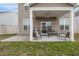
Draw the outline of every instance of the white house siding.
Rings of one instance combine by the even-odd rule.
[[[0,35],[5,34],[13,34],[18,33],[18,14],[14,12],[9,12],[5,13],[0,13]],[[1,26],[4,25],[6,26]]]
[[[17,34],[18,32],[18,27],[15,25],[8,25],[4,26],[0,26],[0,35],[7,34]]]
[[[6,34],[14,34],[18,33],[18,27],[15,25],[8,25],[10,26],[6,26]]]
[[[2,34],[2,30],[0,25],[0,36]]]
[[[0,13],[0,26],[1,24],[8,25],[18,25],[18,14],[14,12],[9,12],[5,13]]]

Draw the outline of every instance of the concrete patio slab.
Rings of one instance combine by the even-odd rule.
[[[16,35],[18,36],[14,36],[6,39],[1,40],[2,42],[6,41],[4,42],[9,41],[26,41],[30,40],[30,37],[26,35]]]
[[[42,41],[40,42],[45,41],[52,41],[50,42],[55,41],[69,41],[69,39],[64,40],[66,39],[64,38],[59,37],[61,38],[59,38],[55,36],[49,36],[51,37],[43,36],[40,38],[40,37],[37,39],[32,40],[35,41],[40,41],[38,42]],[[29,41],[30,39],[30,37],[26,35],[16,35],[18,36],[13,36],[13,37],[1,40],[2,42],[15,41]]]
[[[34,39],[34,41],[68,41],[70,40],[68,38],[65,40],[65,38],[54,36],[46,37],[48,36],[42,36],[41,38],[39,37],[38,39]]]

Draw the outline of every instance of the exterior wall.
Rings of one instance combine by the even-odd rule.
[[[8,25],[4,26],[0,26],[0,35],[7,34],[17,34],[18,32],[18,27],[15,25]]]
[[[1,24],[6,25],[18,25],[18,14],[15,12],[3,12],[5,13],[0,13],[0,26]]]
[[[23,22],[24,10],[24,4],[22,3],[20,4],[19,2],[18,7],[18,30],[19,30],[18,34],[22,34],[23,28],[23,24],[22,26]]]
[[[13,34],[18,33],[18,14],[15,12],[7,12],[3,13],[0,13],[0,35],[7,34]],[[3,26],[4,25],[6,26]]]
[[[58,20],[54,20],[53,23],[53,29],[58,32],[59,32],[59,18],[56,19]]]
[[[14,34],[18,33],[18,27],[13,25],[7,25],[6,28],[6,34]]]
[[[19,30],[18,34],[30,34],[30,31],[24,30],[23,20],[25,17],[25,10],[24,3],[19,3],[18,6],[18,30]]]

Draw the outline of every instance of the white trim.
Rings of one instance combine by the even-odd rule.
[[[30,10],[30,11],[30,41],[33,41],[33,20],[32,17],[33,19],[32,10]]]
[[[42,10],[72,10],[73,7],[32,7],[29,9],[37,11]]]
[[[72,8],[71,13],[71,37],[70,35],[71,39],[70,37],[71,41],[75,41],[74,38],[74,10]]]

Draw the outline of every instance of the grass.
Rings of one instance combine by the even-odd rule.
[[[32,42],[26,41],[28,42],[0,42],[0,55],[3,56],[79,56],[79,42]],[[8,35],[0,35],[0,38],[6,38],[14,36],[16,34],[9,35],[11,34],[6,34]],[[77,32],[75,35],[75,40],[78,41],[79,39],[79,35]]]
[[[79,33],[75,33],[75,35],[74,36],[76,41],[79,41]]]
[[[0,55],[7,56],[79,56],[79,42],[0,42]]]
[[[3,34],[5,35],[0,35],[0,40],[11,37],[17,35],[15,34]]]

